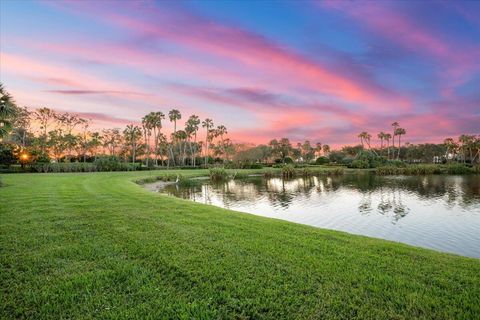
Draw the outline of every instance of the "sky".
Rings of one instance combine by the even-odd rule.
[[[0,0],[0,80],[20,105],[32,108],[45,107],[76,113],[92,120],[96,127],[120,127],[136,122],[151,110],[166,113],[174,107],[182,112],[181,124],[191,113],[226,126],[231,139],[236,142],[265,143],[274,138],[289,137],[293,142],[307,140],[338,146],[357,142],[358,132],[367,131],[374,137],[381,131],[392,131],[391,123],[397,121],[408,132],[401,140],[414,143],[443,141],[445,137],[480,133],[480,1],[170,1],[48,1]]]

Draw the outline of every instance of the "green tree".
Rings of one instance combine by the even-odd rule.
[[[208,118],[202,122],[202,127],[206,129],[205,146],[205,165],[207,165],[208,159],[209,144],[208,144],[211,139],[212,135],[211,129],[214,125],[212,120]]]
[[[397,158],[398,160],[400,156],[401,144],[401,136],[406,134],[406,130],[403,128],[397,128],[395,131],[395,136],[396,134],[399,138],[398,143],[398,149]]]
[[[17,108],[14,101],[12,96],[6,91],[2,83],[0,83],[0,141],[2,141],[4,137],[6,137],[12,129],[12,123],[17,113]]]
[[[140,127],[132,124],[128,125],[127,126],[123,132],[124,134],[125,141],[130,147],[132,158],[133,171],[134,169],[135,171],[135,164],[136,154],[139,143],[140,140],[142,136],[142,132]]]

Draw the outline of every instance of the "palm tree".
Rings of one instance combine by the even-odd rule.
[[[0,82],[0,142],[12,129],[12,121],[15,115],[16,115],[17,109],[12,97],[4,88]]]
[[[361,132],[358,136],[360,139],[362,145],[362,149],[364,146],[364,142],[366,143],[369,149],[371,149],[370,144],[371,136],[368,132],[364,131],[365,132]]]
[[[367,132],[361,132],[357,137],[359,138],[362,146],[363,149],[364,147],[364,134]]]
[[[131,145],[132,160],[133,170],[135,170],[135,165],[136,151],[138,143],[138,142],[141,138],[142,135],[141,128],[132,124],[126,126],[126,128],[123,133],[124,133],[126,143]]]
[[[155,158],[155,165],[158,166],[158,157],[157,157],[160,139],[159,138],[161,133],[162,125],[162,119],[165,119],[165,115],[161,112],[151,112],[150,115],[150,124],[153,129],[154,143],[155,152],[154,150]]]
[[[179,111],[175,109],[171,109],[173,110],[169,111],[169,118],[171,122],[174,122],[174,135],[176,132],[176,121],[181,119],[181,115],[180,111]]]
[[[392,159],[394,156],[395,140],[395,136],[396,136],[395,132],[398,127],[399,127],[399,123],[398,122],[394,122],[390,125],[393,126],[393,132],[392,145],[393,151],[393,155]]]
[[[190,145],[192,159],[192,163],[191,161],[192,166],[196,166],[196,151],[197,145],[196,147],[197,141],[197,133],[199,128],[200,120],[198,116],[194,115],[191,115],[187,121],[186,130],[185,128],[189,140],[191,136],[193,133],[194,139],[194,144],[195,148],[192,148],[191,142]]]
[[[206,128],[206,132],[205,149],[205,165],[207,165],[208,157],[208,142],[211,136],[210,128],[214,127],[212,126],[214,125],[212,120],[208,118],[202,122],[202,127]]]
[[[387,143],[387,157],[389,160],[390,156],[390,140],[392,137],[392,135],[388,133],[384,133],[384,139]]]
[[[385,138],[385,133],[383,131],[379,133],[378,132],[377,136],[380,140],[381,144],[381,147],[379,148],[383,149],[383,142]]]
[[[221,146],[222,152],[224,156],[224,162],[225,160],[226,152],[225,148],[225,144],[224,135],[226,135],[228,133],[226,127],[223,125],[218,125],[216,131],[216,136],[219,136],[221,141]]]
[[[172,156],[174,164],[175,166],[175,161],[174,157],[173,148],[175,148],[176,142],[175,140],[176,136],[176,122],[181,119],[181,115],[180,111],[176,109],[171,109],[173,110],[169,111],[169,120],[174,123],[174,131],[172,136],[172,144],[170,152]]]
[[[401,136],[406,134],[406,130],[402,128],[397,128],[395,131],[395,135],[397,135],[399,136],[398,145],[398,151],[397,158],[398,160],[400,156],[401,142]]]
[[[152,135],[154,113],[152,112],[143,117],[142,120],[142,127],[144,135],[144,139],[146,148],[146,166],[148,167],[149,163],[149,159],[151,154],[150,147],[150,141],[151,133]]]

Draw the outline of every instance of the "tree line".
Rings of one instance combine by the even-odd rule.
[[[147,167],[204,166],[215,162],[227,165],[233,163],[246,165],[253,164],[291,163],[295,162],[324,164],[330,162],[348,164],[368,152],[374,157],[412,162],[453,162],[476,163],[480,162],[480,136],[462,134],[458,139],[446,138],[442,144],[418,144],[402,143],[402,138],[408,132],[396,122],[391,123],[391,133],[382,131],[377,134],[377,146],[372,146],[372,135],[366,131],[357,134],[361,144],[354,146],[345,146],[338,150],[331,151],[330,145],[319,142],[313,143],[308,140],[294,144],[287,138],[273,139],[268,144],[252,145],[233,143],[228,137],[227,128],[223,125],[215,126],[213,120],[208,118],[202,121],[197,115],[190,115],[186,120],[183,127],[179,127],[179,122],[182,118],[181,112],[175,108],[165,114],[161,111],[149,112],[136,124],[130,124],[123,128],[110,128],[97,131],[92,129],[92,122],[73,113],[56,111],[46,107],[30,110],[25,107],[18,107],[13,98],[0,83],[0,164],[46,162],[94,162],[99,157],[109,157],[132,163],[133,169],[140,163]],[[165,126],[168,121],[173,128],[170,135],[166,134]],[[199,139],[199,133],[205,138]]]

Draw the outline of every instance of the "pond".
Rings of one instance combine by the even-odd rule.
[[[428,176],[390,176],[384,177],[369,173],[289,179],[275,178],[266,178],[258,176],[215,183],[208,180],[199,180],[187,186],[167,185],[160,192],[190,200],[248,213],[285,220],[308,225],[401,242],[413,245],[466,256],[480,258],[480,176],[448,176],[444,175]]]

